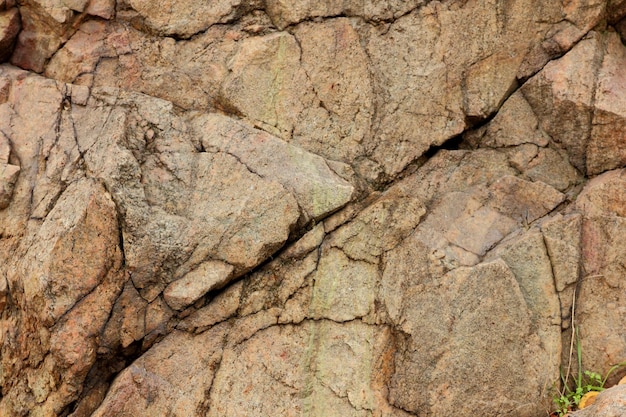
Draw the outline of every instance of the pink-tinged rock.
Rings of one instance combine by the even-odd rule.
[[[464,83],[464,89],[463,110],[468,117],[478,120],[482,120],[494,113],[499,109],[502,103],[517,87],[516,73],[523,59],[523,54],[513,54],[509,51],[493,54],[469,67],[465,74]]]
[[[180,417],[187,416],[204,415],[213,408],[209,394],[222,357],[223,341],[228,331],[228,325],[220,325],[198,335],[193,336],[187,333],[175,331],[143,355],[118,375],[101,405],[92,415],[94,417],[168,415]]]
[[[311,22],[299,24],[295,29],[294,34],[301,48],[301,66],[306,71],[307,77],[315,94],[312,104],[305,107],[299,117],[293,132],[293,142],[310,151],[330,159],[351,163],[364,152],[362,143],[370,132],[374,110],[374,86],[369,67],[367,54],[360,41],[359,33],[349,19],[339,18],[317,23]]]
[[[286,31],[265,36],[248,38],[241,42],[238,52],[229,63],[229,73],[221,87],[219,104],[231,112],[242,115],[258,127],[286,140],[290,138],[299,114],[311,103],[313,98],[305,72],[300,65],[301,51],[296,39]]]
[[[115,266],[106,277],[102,284],[82,300],[61,320],[54,326],[50,340],[50,351],[57,369],[51,375],[58,373],[63,375],[60,386],[53,387],[45,403],[34,407],[36,411],[51,413],[55,410],[61,409],[78,397],[88,374],[96,360],[100,332],[107,321],[114,301],[120,293],[124,283],[129,277],[119,270],[122,257],[118,255]],[[54,415],[44,413],[41,415]]]
[[[71,9],[78,12],[83,12],[87,6],[90,1],[91,0],[62,0],[62,4]],[[46,3],[44,0],[43,4],[50,3],[55,3],[53,2],[47,1]]]
[[[316,319],[327,318],[334,321],[348,321],[363,317],[374,310],[375,289],[378,272],[377,265],[362,261],[352,261],[339,249],[330,249],[322,256],[314,276],[315,282],[311,304],[309,311],[310,317]]]
[[[16,38],[21,28],[20,14],[17,8],[13,8],[6,11],[0,11],[0,62],[6,62],[12,53]]]
[[[105,19],[110,19],[114,16],[115,12],[115,8],[116,0],[90,0],[85,12],[89,14],[89,15],[101,17]]]
[[[515,92],[506,100],[495,116],[485,127],[474,132],[470,132],[464,135],[468,140],[474,144],[487,147],[506,147],[530,143],[540,146],[547,146],[549,138],[539,127],[539,122],[531,107],[520,92]]]
[[[624,277],[624,255],[626,248],[626,171],[614,170],[596,177],[587,184],[579,196],[575,206],[583,214],[582,237],[582,262],[583,272],[576,312],[577,322],[580,333],[584,368],[606,373],[612,364],[622,361],[626,354],[626,344],[615,324],[626,320],[626,303]],[[615,374],[608,383],[615,382]]]
[[[558,144],[562,146],[568,153],[571,164],[584,174],[586,167],[586,159],[587,147],[591,125],[593,97],[596,80],[595,75],[601,61],[601,42],[597,36],[580,41],[573,49],[560,59],[548,63],[544,69],[526,83],[521,90],[524,96],[530,104],[539,119],[541,128]]]
[[[20,171],[20,167],[10,164],[0,163],[0,210],[5,209],[10,203],[13,195],[15,184],[19,175]]]
[[[339,2],[330,1],[300,0],[269,0],[267,3],[267,12],[276,26],[281,30],[290,25],[306,20],[312,20],[315,18],[340,16],[340,15],[361,17],[367,20],[379,21],[382,20],[390,20],[394,18],[405,14],[420,4],[418,0],[402,1],[391,1],[381,2],[374,0],[359,1],[357,0],[351,0]]]
[[[124,224],[126,261],[135,285],[146,300],[153,301],[167,285],[194,269],[207,259],[220,259],[236,267],[235,277],[255,266],[275,251],[286,241],[292,228],[301,216],[297,201],[293,194],[270,175],[263,177],[253,172],[236,157],[217,150],[199,151],[201,141],[187,125],[184,119],[174,114],[171,103],[141,95],[127,95],[115,90],[92,90],[90,100],[118,102],[134,103],[131,111],[110,104],[102,107],[73,107],[79,147],[89,150],[84,154],[87,165],[108,184],[125,214]],[[127,135],[127,122],[134,133]],[[152,148],[159,152],[145,152]]]
[[[565,195],[545,183],[526,181],[513,176],[507,176],[493,184],[490,188],[490,192],[491,196],[489,205],[501,213],[519,221],[529,223],[547,214],[565,199]]]
[[[192,304],[205,294],[214,289],[220,288],[228,282],[234,270],[233,266],[220,261],[206,261],[201,264],[195,269],[189,272],[181,278],[168,285],[163,294],[165,300],[169,306],[175,310],[181,310]]]
[[[117,246],[119,242],[116,207],[103,187],[92,180],[83,180],[72,184],[63,192],[37,233],[35,242],[20,261],[18,272],[22,277],[26,302],[39,313],[43,322],[52,323],[73,307],[75,303],[100,285],[114,265],[114,260],[119,255]],[[43,297],[44,292],[50,296]]]
[[[513,273],[518,283],[527,305],[535,331],[541,341],[542,347],[556,357],[560,357],[561,345],[561,307],[553,274],[553,265],[544,241],[544,236],[537,230],[532,230],[508,240],[499,245],[487,256],[488,260],[500,258],[505,262]],[[546,358],[542,366],[548,375],[558,375],[559,367],[556,361]]]
[[[44,74],[48,77],[58,80],[70,83],[76,81],[79,76],[93,72],[97,64],[102,58],[117,56],[115,49],[105,42],[110,33],[110,29],[105,22],[91,20],[82,24],[76,32],[50,60],[47,65]]]
[[[225,320],[235,315],[240,305],[241,294],[242,294],[243,281],[234,283],[218,295],[208,304],[180,322],[177,326],[178,329],[190,332],[203,332],[212,326]]]
[[[197,33],[205,30],[214,24],[223,23],[233,20],[243,3],[241,0],[222,0],[200,3],[191,0],[175,1],[170,1],[160,4],[158,8],[149,0],[129,0],[128,5],[138,13],[148,27],[162,35],[175,35],[181,37],[188,38]]]
[[[103,352],[113,352],[120,347],[125,348],[144,337],[146,333],[145,325],[146,307],[148,303],[139,295],[138,291],[134,288],[131,280],[126,282],[122,292],[115,302],[111,309],[110,317],[102,331],[99,342],[99,349]]]
[[[582,172],[594,175],[608,170],[622,167],[626,162],[626,106],[624,86],[626,82],[626,50],[616,34],[597,34],[580,42],[568,53],[558,60],[549,63],[543,70],[524,85],[522,91],[541,121],[541,127],[559,144],[568,152],[572,164]]]
[[[609,170],[626,166],[626,47],[620,40],[618,35],[613,33],[606,36],[604,40],[606,51],[604,55],[602,65],[599,71],[595,95],[591,134],[587,149],[586,165],[588,174],[595,175]]]
[[[581,410],[571,413],[570,412],[571,417],[620,417],[626,415],[626,385],[622,384],[610,388],[600,393],[596,398],[593,404]]]
[[[576,205],[579,210],[587,216],[596,217],[609,216],[626,217],[626,170],[615,170],[599,176],[589,181],[577,199]]]
[[[389,385],[389,402],[397,407],[415,413],[437,416],[452,415],[495,415],[506,409],[509,416],[539,416],[549,405],[550,399],[538,394],[548,379],[548,384],[558,382],[558,366],[552,365],[550,371],[545,368],[546,359],[555,354],[554,346],[544,347],[534,331],[531,313],[513,273],[501,259],[469,268],[459,268],[434,280],[416,270],[406,277],[412,285],[406,294],[399,319],[404,337],[395,340],[400,344],[395,357],[395,369]],[[467,382],[478,377],[482,382],[471,387],[471,395],[467,390]],[[532,401],[526,393],[534,392]]]
[[[18,36],[13,55],[11,57],[11,63],[21,68],[34,71],[40,73],[44,70],[46,61],[53,55],[60,46],[62,42],[60,33],[62,24],[66,22],[69,17],[66,13],[62,13],[58,16],[54,17],[34,7],[27,7],[20,7],[20,11],[22,22],[22,30]],[[70,14],[69,9],[65,9]]]
[[[304,213],[304,221],[317,220],[342,207],[352,199],[354,187],[331,170],[326,161],[321,157],[266,133],[249,127],[230,118],[216,114],[210,114],[193,120],[194,125],[205,149],[211,150],[215,149],[233,155],[251,170],[262,177],[275,180],[293,193]]]
[[[211,417],[230,416],[252,417],[260,415],[301,416],[307,415],[363,417],[377,413],[387,416],[404,417],[408,414],[390,406],[385,395],[384,382],[392,368],[393,354],[387,347],[393,337],[388,330],[356,321],[341,324],[326,320],[308,320],[299,325],[273,326],[258,332],[242,343],[225,349],[222,362],[214,380],[210,398],[211,406],[206,415]]]
[[[87,105],[90,93],[90,87],[83,85],[71,85],[71,97],[72,103],[80,105]]]
[[[558,214],[541,225],[541,229],[552,266],[555,287],[560,296],[562,324],[565,329],[570,326],[571,316],[572,299],[575,289],[574,285],[580,277],[580,260],[582,255],[581,238],[582,216],[578,213],[565,216]]]

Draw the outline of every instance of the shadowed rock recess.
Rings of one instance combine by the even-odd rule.
[[[0,417],[194,417],[404,417],[547,416],[570,353],[572,320],[578,331],[584,368],[604,373],[626,355],[626,0],[409,0],[194,0],[7,0],[0,2],[0,156]],[[611,399],[609,391],[580,416],[623,415],[623,389]],[[626,371],[618,370],[608,382],[615,383]]]

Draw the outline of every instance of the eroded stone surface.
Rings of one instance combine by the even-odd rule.
[[[624,1],[393,1],[222,0],[200,4],[184,1],[155,4],[141,0],[29,0],[0,2],[0,47],[12,63],[43,75],[0,65],[0,415],[15,416],[346,416],[380,417],[497,415],[539,417],[547,414],[569,353],[572,323],[579,331],[584,368],[604,373],[626,355],[620,323],[626,310],[623,292],[625,90]]]
[[[624,266],[623,261],[623,254],[626,249],[623,237],[626,226],[625,214],[626,201],[625,174],[624,170],[616,170],[601,175],[589,182],[579,197],[576,204],[583,214],[582,231],[582,246],[583,272],[577,311],[582,338],[583,362],[587,368],[607,370],[611,365],[619,362],[626,353],[626,346],[619,332],[615,332],[614,323],[622,320],[624,315],[622,292]],[[602,349],[595,349],[591,346],[602,346]],[[614,374],[611,382],[617,379]]]

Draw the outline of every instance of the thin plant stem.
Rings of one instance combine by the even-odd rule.
[[[574,290],[572,299],[571,316],[571,324],[572,332],[570,340],[570,349],[568,358],[568,362],[567,371],[565,375],[564,386],[561,392],[562,396],[564,394],[566,389],[568,389],[568,379],[570,374],[574,345],[574,340],[576,331],[575,324],[575,311],[576,293]]]

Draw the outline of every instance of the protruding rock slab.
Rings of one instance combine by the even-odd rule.
[[[277,181],[294,194],[305,215],[305,221],[312,219],[317,220],[343,206],[351,200],[355,188],[331,170],[326,161],[322,158],[264,132],[249,127],[230,118],[216,114],[211,114],[194,119],[193,123],[204,148],[210,151],[220,151],[234,156],[253,172],[262,177]]]
[[[183,332],[175,331],[123,371],[116,379],[102,404],[91,416],[96,417],[105,417],[119,415],[145,416],[150,415],[171,415],[179,417],[201,415],[201,409],[205,412],[213,408],[207,395],[211,390],[216,371],[222,357],[223,341],[229,326],[217,326],[196,337]]]
[[[626,80],[626,48],[615,33],[596,34],[579,42],[573,49],[560,59],[548,63],[545,68],[525,84],[522,91],[541,121],[541,127],[568,152],[571,163],[583,173],[594,175],[613,169],[622,167],[626,162],[626,118],[624,101]]]
[[[626,251],[626,177],[626,169],[610,171],[595,178],[588,183],[579,196],[576,205],[583,216],[582,231],[582,263],[583,271],[580,291],[576,308],[576,319],[580,333],[584,368],[606,373],[611,365],[623,361],[626,356],[626,342],[614,324],[626,320],[626,304],[624,276],[624,255]],[[616,375],[608,382],[614,382]]]
[[[0,63],[8,60],[12,53],[16,38],[21,28],[20,14],[17,7],[14,7],[8,10],[4,10],[0,11]]]
[[[533,390],[538,380],[547,377],[552,381],[559,377],[556,368],[547,375],[540,353],[543,349],[538,338],[532,335],[531,315],[515,277],[502,260],[469,268],[460,268],[447,274],[439,281],[422,282],[420,290],[410,295],[410,303],[406,304],[400,321],[405,336],[397,340],[400,345],[395,358],[395,372],[391,380],[390,395],[391,403],[405,410],[426,415],[490,415],[499,410],[511,410],[505,415],[526,416],[540,415],[543,406],[526,398],[524,393]],[[473,395],[466,395],[470,383]],[[469,382],[479,380],[476,384]],[[501,354],[506,351],[506,357]]]
[[[626,415],[626,385],[621,385],[615,386],[604,391],[597,396],[594,403],[582,410],[571,413],[571,417],[617,417]]]
[[[176,310],[181,310],[194,302],[208,292],[216,288],[219,288],[226,284],[234,271],[234,267],[225,263],[218,261],[209,261],[201,263],[196,269],[189,272],[182,278],[171,283],[165,290],[163,295],[165,300],[169,306]]]

